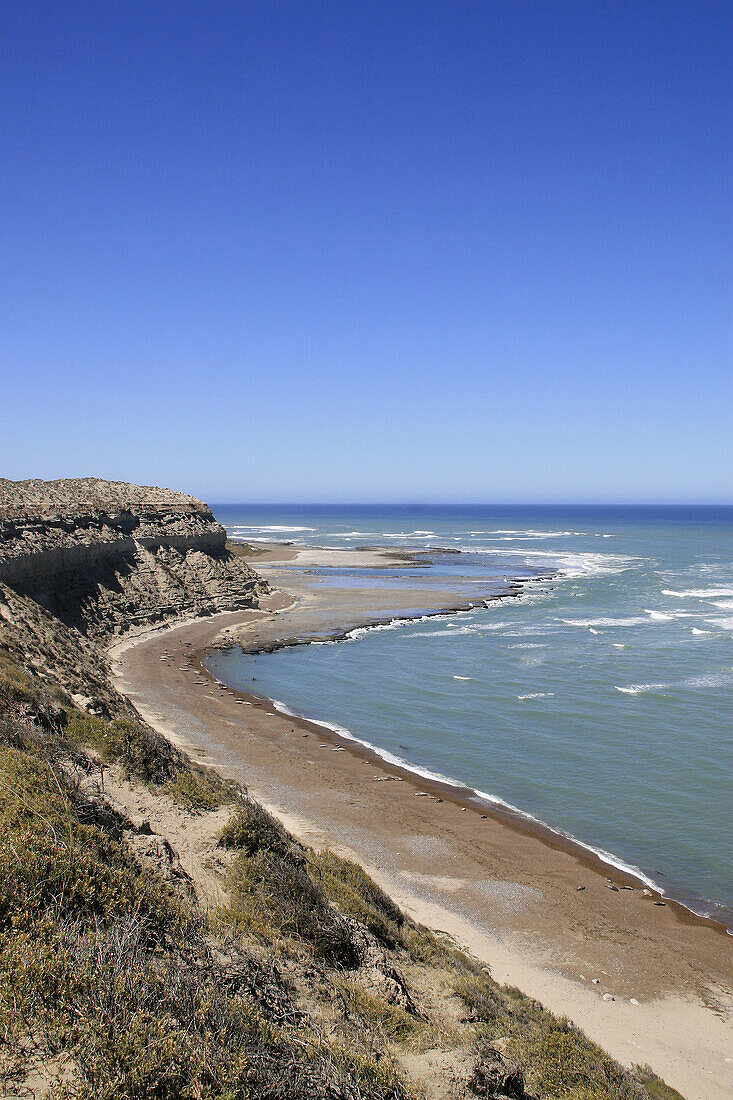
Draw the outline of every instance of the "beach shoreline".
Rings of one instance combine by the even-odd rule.
[[[116,682],[149,721],[200,760],[238,779],[304,841],[332,846],[362,863],[416,918],[448,932],[491,966],[497,978],[519,986],[555,1011],[568,1015],[622,1062],[645,1061],[689,1097],[730,1096],[733,1049],[731,952],[719,925],[688,910],[650,890],[636,876],[605,863],[599,855],[516,812],[476,803],[473,790],[436,781],[380,757],[377,750],[349,741],[334,730],[304,718],[282,713],[271,699],[221,686],[201,663],[213,647],[292,643],[294,620],[310,626],[323,630],[328,618],[302,579],[291,578],[294,600],[275,593],[262,611],[225,613],[123,641],[113,649]],[[330,629],[346,632],[373,624],[343,622],[344,607],[330,608]],[[448,593],[442,592],[444,606],[433,613],[450,614]],[[366,618],[378,612],[373,602]]]
[[[652,874],[607,850],[579,839],[493,794],[478,790],[454,776],[442,776],[414,764],[356,736],[342,727],[291,709],[276,699],[255,693],[254,697],[270,703],[285,716],[307,720],[355,754],[381,759],[406,778],[431,783],[435,792],[470,808],[494,815],[509,826],[568,851],[598,870],[606,869],[616,876],[624,876],[624,884],[651,889],[655,897],[682,908],[681,919],[687,914],[709,923],[722,933],[733,936],[733,910],[720,903],[712,903],[657,872]],[[318,634],[299,621],[291,635],[278,630],[276,638],[268,630],[263,638],[248,631],[235,631],[234,640],[218,639],[213,649],[225,649],[235,645],[245,654],[252,656],[316,642],[338,643],[372,630],[459,614],[524,595],[528,585],[552,581],[558,577],[557,571],[528,577],[516,575],[506,582],[504,591],[487,593],[463,602],[443,602],[442,606],[418,608],[407,614],[389,614],[382,618],[365,616],[340,629],[337,616]],[[425,565],[431,556],[448,552],[443,548],[401,550],[379,546],[364,546],[344,551],[274,543],[258,549],[252,563],[262,562],[289,569],[308,565],[337,566],[348,562],[351,567],[391,568],[397,565]],[[293,577],[280,571],[277,582],[293,585]],[[354,606],[351,600],[347,609],[339,608],[339,615],[348,615]]]

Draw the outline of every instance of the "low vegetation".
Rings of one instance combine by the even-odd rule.
[[[647,1070],[626,1071],[565,1020],[558,1019],[515,989],[499,986],[479,963],[409,919],[360,866],[331,852],[314,852],[299,843],[255,801],[188,759],[142,723],[124,713],[108,722],[78,710],[47,690],[34,675],[0,655],[0,1091],[92,1100],[172,1100],[181,1096],[222,1100],[406,1100],[422,1095],[417,1077],[410,1082],[409,1055],[430,1050],[464,1052],[471,1069],[443,1095],[588,1100],[673,1100],[677,1095]],[[233,809],[210,852],[222,872],[227,901],[211,911],[138,859],[132,844],[135,828],[103,790],[104,770],[176,803],[178,814],[202,815],[229,803]]]
[[[405,926],[405,919],[397,905],[381,890],[358,864],[340,857],[328,850],[311,856],[310,866],[327,897],[344,913],[363,923],[380,942],[391,949],[403,943],[402,932]]]
[[[346,980],[340,983],[339,988],[345,999],[349,1011],[374,1030],[382,1040],[393,1041],[426,1047],[431,1045],[435,1038],[433,1030],[424,1020],[408,1012],[397,1004],[390,1003],[386,998],[369,992],[359,982]]]
[[[92,749],[103,763],[119,763],[128,778],[139,779],[154,788],[158,788],[191,811],[207,811],[232,802],[237,788],[227,783],[214,771],[197,766],[151,729],[129,718],[116,718],[109,722],[74,709],[68,717],[62,733],[69,743],[80,748]]]
[[[268,1097],[378,1097],[390,1100],[406,1095],[389,1064],[380,1066],[306,1028],[275,965],[263,966],[241,942],[219,941],[202,911],[184,901],[156,875],[143,869],[124,842],[127,823],[84,792],[83,774],[74,773],[81,759],[65,752],[65,734],[27,721],[6,719],[0,751],[0,1082],[7,1091],[40,1065],[59,1094],[81,1098]],[[97,750],[115,754],[116,737],[92,723]],[[88,727],[75,720],[70,727],[77,734]],[[129,744],[125,730],[119,743]]]

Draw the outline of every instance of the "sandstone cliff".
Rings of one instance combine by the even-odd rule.
[[[227,552],[225,530],[216,521],[207,505],[191,496],[171,490],[86,478],[46,481],[36,479],[18,482],[0,479],[0,584],[12,590],[4,595],[7,608],[15,595],[29,597],[64,623],[102,642],[135,629],[177,618],[254,607],[268,586],[241,558]]]

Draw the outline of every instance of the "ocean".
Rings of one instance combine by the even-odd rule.
[[[467,612],[356,631],[344,642],[303,645],[252,657],[235,650],[216,657],[214,671],[225,682],[248,689],[255,674],[258,690],[289,710],[337,727],[417,769],[468,784],[487,797],[519,809],[630,869],[698,912],[717,917],[733,928],[733,736],[733,509],[729,507],[267,506],[219,505],[214,512],[234,538],[343,548],[377,544],[434,551],[427,571],[410,566],[354,579],[354,570],[330,570],[329,585],[396,584],[409,575],[444,586],[452,575],[473,576],[479,589],[502,594],[514,577],[528,578],[522,595]]]

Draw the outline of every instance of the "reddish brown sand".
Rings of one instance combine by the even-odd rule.
[[[309,844],[332,846],[359,859],[418,919],[445,930],[488,962],[498,980],[510,981],[572,1019],[624,1063],[645,1062],[692,1100],[733,1096],[733,942],[720,928],[643,892],[643,884],[607,866],[593,856],[508,815],[488,814],[462,802],[460,795],[388,766],[369,753],[353,751],[322,727],[279,714],[269,702],[222,687],[200,667],[199,658],[226,631],[256,646],[315,630],[320,633],[394,612],[428,604],[428,593],[397,592],[377,594],[353,589],[334,594],[309,587],[308,579],[268,571],[268,580],[282,580],[297,597],[294,603],[281,593],[270,599],[271,612],[238,612],[182,625],[118,646],[114,654],[117,682],[147,719],[201,760],[238,779]],[[431,593],[434,607],[450,607],[451,592]],[[453,606],[466,602],[454,591]]]

